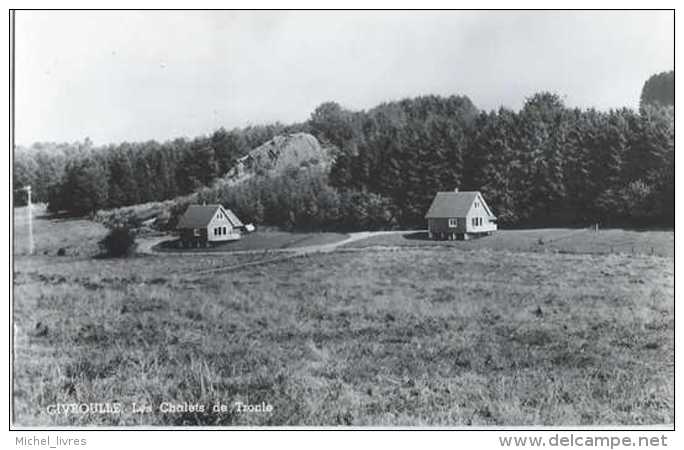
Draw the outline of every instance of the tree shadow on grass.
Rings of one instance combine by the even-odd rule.
[[[230,251],[231,244],[235,245],[236,241],[214,242],[207,246],[191,247],[183,247],[179,238],[176,238],[163,241],[153,246],[151,250],[161,252],[184,252],[188,253],[205,252],[212,252]]]
[[[79,215],[71,213],[64,211],[58,212],[44,212],[33,215],[35,219],[46,220],[62,221],[73,220],[87,220],[89,217],[86,215]]]
[[[405,239],[412,240],[425,240],[423,241],[431,240],[429,237],[428,232],[424,231],[422,232],[416,232],[404,234],[400,235]]]

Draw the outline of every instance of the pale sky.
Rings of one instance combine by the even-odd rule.
[[[367,109],[385,101],[426,94],[467,95],[479,109],[488,110],[504,106],[517,110],[528,96],[543,89],[563,95],[568,106],[605,108],[637,107],[642,84],[652,74],[673,69],[674,24],[672,11],[584,12],[414,12],[208,12],[202,11],[148,12],[19,11],[16,16],[16,144],[27,145],[35,141],[75,141],[90,137],[97,145],[125,141],[159,140],[208,134],[219,127],[229,128],[280,121],[287,124],[306,120],[318,104],[332,100],[352,110]]]

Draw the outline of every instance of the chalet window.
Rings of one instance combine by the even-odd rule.
[[[222,227],[223,231],[224,236],[226,233],[226,227]]]
[[[196,228],[194,228],[193,231],[193,235],[197,237],[201,236],[200,235],[200,230]]]
[[[448,223],[449,227],[457,227],[457,219],[453,218],[450,218]]]

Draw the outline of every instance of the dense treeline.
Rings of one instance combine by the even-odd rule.
[[[501,222],[507,224],[584,224],[597,222],[621,224],[674,223],[674,125],[672,108],[647,108],[640,115],[626,108],[604,112],[566,108],[556,95],[538,94],[529,99],[518,113],[503,109],[496,112],[480,114],[473,127],[468,146],[468,155],[462,188],[481,190],[492,207],[496,210]]]
[[[532,97],[518,114],[502,109],[495,113],[481,114],[477,121],[471,138],[467,176],[463,188],[480,189],[494,208],[503,223],[516,224],[585,224],[597,222],[608,224],[674,224],[674,125],[672,108],[645,107],[641,114],[625,109],[603,112],[565,108],[556,96],[543,94]]]
[[[638,111],[623,109],[603,111],[568,108],[556,94],[540,93],[528,98],[521,110],[479,111],[466,96],[428,96],[385,103],[367,111],[350,111],[333,102],[321,104],[306,123],[287,127],[279,125],[218,132],[193,140],[179,139],[161,144],[151,142],[94,148],[87,143],[45,149],[39,146],[16,153],[15,186],[32,184],[38,201],[48,201],[50,209],[83,214],[101,209],[171,198],[199,190],[199,201],[218,201],[235,210],[245,221],[296,228],[360,228],[425,225],[423,216],[437,190],[481,190],[503,225],[586,225],[598,222],[608,225],[674,225],[674,108],[646,101]],[[258,176],[238,185],[207,188],[214,178],[225,173],[238,157],[276,135],[296,131],[310,132],[335,153],[333,165],[294,168],[276,176]]]
[[[454,189],[481,190],[503,225],[587,225],[599,222],[605,225],[672,225],[674,221],[674,125],[672,108],[644,106],[640,113],[627,109],[600,111],[567,108],[556,94],[542,93],[530,97],[519,112],[504,109],[479,113],[466,97],[425,97],[383,104],[367,112],[350,112],[333,103],[322,104],[312,115],[308,127],[321,140],[337,148],[337,155],[329,174],[319,170],[294,170],[274,178],[256,178],[240,186],[205,189],[200,196],[201,201],[225,203],[247,220],[293,228],[362,228],[392,226],[420,226],[435,192]]]
[[[391,215],[392,205],[387,199],[378,194],[350,189],[336,189],[330,185],[327,172],[323,166],[318,165],[309,167],[291,168],[276,177],[255,177],[235,186],[228,185],[200,190],[195,201],[202,203],[220,203],[230,207],[244,222],[278,226],[286,229],[311,230],[369,229],[383,227],[396,222]],[[180,203],[174,212],[177,216],[182,213],[187,205]]]
[[[126,143],[96,147],[87,139],[82,143],[65,144],[37,143],[28,148],[15,148],[14,175],[14,189],[31,184],[33,192],[33,201],[46,202],[52,211],[65,211],[79,215],[91,213],[101,208],[113,208],[145,202],[164,200],[190,193],[206,185],[232,167],[235,160],[260,144],[276,135],[301,130],[302,125],[285,126],[280,124],[229,130],[220,129],[209,136],[203,136],[191,140],[182,138],[162,143],[151,141],[139,143]],[[23,192],[15,192],[15,201],[19,206],[26,201]]]
[[[674,106],[674,71],[655,74],[648,79],[643,86],[640,101],[640,109],[648,105],[653,106]]]

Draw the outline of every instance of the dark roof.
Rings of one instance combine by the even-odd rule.
[[[474,201],[479,194],[479,191],[460,191],[458,192],[438,192],[435,197],[428,211],[424,218],[442,218],[465,217]],[[486,207],[484,211],[490,211]]]
[[[220,205],[189,205],[185,212],[178,222],[177,228],[201,228],[206,227],[214,216],[218,209],[223,209],[232,225],[236,227],[244,226],[231,210],[225,209]]]

